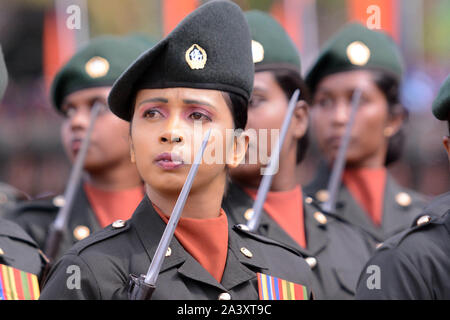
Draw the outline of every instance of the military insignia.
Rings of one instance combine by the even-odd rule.
[[[79,225],[73,230],[73,234],[76,240],[81,240],[89,236],[90,234],[90,229],[87,227],[83,225]]]
[[[207,61],[207,56],[206,51],[197,44],[194,44],[186,51],[185,56],[186,61],[190,67],[190,68],[195,70],[198,69],[203,69]]]
[[[37,300],[40,294],[38,280],[37,276],[12,267],[0,264],[0,300]]]
[[[258,288],[260,300],[309,300],[307,287],[302,285],[291,282],[275,277],[261,273],[257,273]]]
[[[346,52],[348,58],[352,64],[359,66],[364,66],[369,60],[371,54],[370,50],[363,42],[359,41],[355,41],[348,45]]]
[[[264,48],[261,43],[257,42],[259,41],[252,40],[252,49],[253,63],[257,63],[263,61],[264,57]]]
[[[92,78],[97,78],[105,76],[108,72],[110,67],[109,62],[104,58],[97,56],[96,56],[92,58],[85,64],[85,70],[88,75]]]

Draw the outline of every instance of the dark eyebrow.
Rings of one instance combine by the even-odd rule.
[[[139,106],[145,103],[152,102],[157,102],[168,103],[168,99],[157,97],[158,98],[153,98],[144,100],[140,102],[138,106]]]
[[[208,103],[197,100],[185,99],[184,98],[183,103],[188,104],[193,104],[204,105],[210,107],[215,110],[217,109],[212,105]]]

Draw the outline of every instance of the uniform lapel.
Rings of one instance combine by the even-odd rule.
[[[411,219],[407,213],[408,206],[403,207],[398,204],[396,200],[396,196],[404,191],[395,181],[389,174],[386,180],[386,186],[384,196],[384,200],[382,226],[383,231],[385,236],[389,236],[399,232],[408,227],[409,227],[408,223],[412,223]]]
[[[173,268],[177,268],[178,273],[182,276],[223,290],[229,290],[233,287],[254,278],[255,274],[245,265],[261,268],[266,266],[257,258],[253,259],[245,258],[240,251],[239,243],[240,243],[239,237],[229,226],[229,246],[227,256],[227,260],[221,284],[216,279],[193,258],[183,247],[174,236],[170,242],[171,255],[165,258],[160,273]],[[132,218],[139,237],[144,246],[150,261],[153,257],[166,225],[158,215],[154,209],[149,199],[145,196]]]
[[[303,204],[304,212],[305,225],[306,239],[307,248],[304,252],[309,256],[315,256],[327,246],[328,238],[326,231],[326,224],[320,224],[314,216],[314,213],[318,211],[310,205],[304,202]]]
[[[74,237],[74,230],[79,226],[84,226],[89,228],[91,234],[96,231],[102,229],[90,204],[85,193],[81,181],[70,213],[69,223],[68,224],[70,236],[73,242],[80,240]]]

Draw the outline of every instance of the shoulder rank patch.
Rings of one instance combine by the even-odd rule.
[[[202,69],[204,68],[207,61],[207,56],[206,51],[197,44],[194,44],[186,51],[185,56],[186,62],[187,62],[191,69]]]
[[[40,294],[38,280],[36,275],[22,271],[18,269],[8,266],[0,264],[0,300],[37,300]]]
[[[261,273],[257,273],[259,297],[260,300],[309,300],[307,287],[302,285],[291,282],[275,277]]]

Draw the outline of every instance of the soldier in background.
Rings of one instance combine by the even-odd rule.
[[[357,293],[357,299],[419,299],[434,300],[441,299],[450,300],[450,191],[433,200],[423,211],[423,215],[415,226],[385,241],[368,263],[361,274],[358,284]],[[448,123],[448,129],[450,134],[450,76],[448,76],[433,103],[432,110],[435,117]],[[450,161],[450,135],[446,135],[442,140]]]
[[[143,185],[135,165],[130,161],[128,134],[129,124],[116,116],[108,109],[107,98],[112,85],[116,79],[140,53],[152,46],[150,42],[138,36],[119,37],[115,36],[102,36],[91,41],[74,55],[60,70],[53,81],[51,89],[51,97],[54,107],[65,117],[60,131],[64,148],[71,161],[75,159],[90,122],[90,112],[94,104],[99,103],[103,105],[94,127],[84,165],[84,174],[72,208],[68,222],[68,231],[59,250],[60,255],[76,242],[119,219],[129,218],[144,194]],[[54,220],[58,211],[65,203],[63,195],[51,199],[37,200],[20,204],[7,215],[22,226],[40,246],[44,249],[50,225]]]
[[[39,295],[39,287],[38,285],[42,271],[46,263],[46,258],[38,248],[36,243],[21,227],[14,223],[0,217],[0,300],[11,300],[38,299]],[[0,45],[0,102],[3,97],[7,84],[8,77],[6,67],[4,62],[2,50]],[[8,190],[8,196],[15,194],[9,191],[15,189],[5,185],[0,186],[2,192]],[[6,197],[6,193],[0,193]],[[5,200],[9,201],[10,197]],[[17,198],[13,197],[14,201]]]
[[[28,200],[29,198],[25,193],[7,184],[0,182],[0,218],[4,215],[13,207],[15,203],[19,201]],[[3,96],[7,86],[8,79],[8,75],[1,48],[0,46],[0,101]]]
[[[312,127],[325,160],[319,167],[315,179],[304,189],[307,193],[322,203],[328,200],[327,186],[332,165],[335,160],[345,129],[350,117],[350,107],[353,94],[358,88],[362,89],[362,94],[356,115],[346,156],[346,165],[343,175],[342,183],[337,196],[336,215],[367,231],[379,243],[410,226],[413,221],[420,213],[425,203],[422,196],[397,184],[388,172],[387,166],[398,159],[402,149],[404,137],[402,129],[406,111],[399,101],[399,93],[403,70],[403,63],[400,52],[392,39],[382,32],[370,30],[357,23],[347,25],[325,45],[306,77],[306,81],[312,91],[313,99],[311,111]]]
[[[268,14],[258,11],[250,11],[245,13],[252,35],[253,58],[255,65],[254,87],[249,106],[247,129],[253,129],[259,137],[266,129],[269,135],[271,129],[280,129],[288,108],[288,101],[297,88],[301,89],[301,94],[280,154],[279,170],[274,176],[264,206],[264,212],[258,229],[258,233],[297,249],[304,255],[312,270],[316,284],[315,299],[353,299],[355,291],[357,278],[365,263],[373,251],[374,244],[366,240],[364,235],[350,224],[323,212],[311,197],[305,196],[296,178],[296,167],[302,160],[307,148],[308,108],[308,92],[300,73],[301,65],[299,54],[285,30]],[[257,163],[250,164],[249,154],[264,152],[261,145],[251,140],[245,163],[229,171],[233,182],[228,186],[224,202],[230,220],[236,223],[246,223],[252,216],[252,210],[258,187],[262,178],[261,172],[262,164],[258,156]],[[270,156],[273,148],[268,147],[268,152]]]

